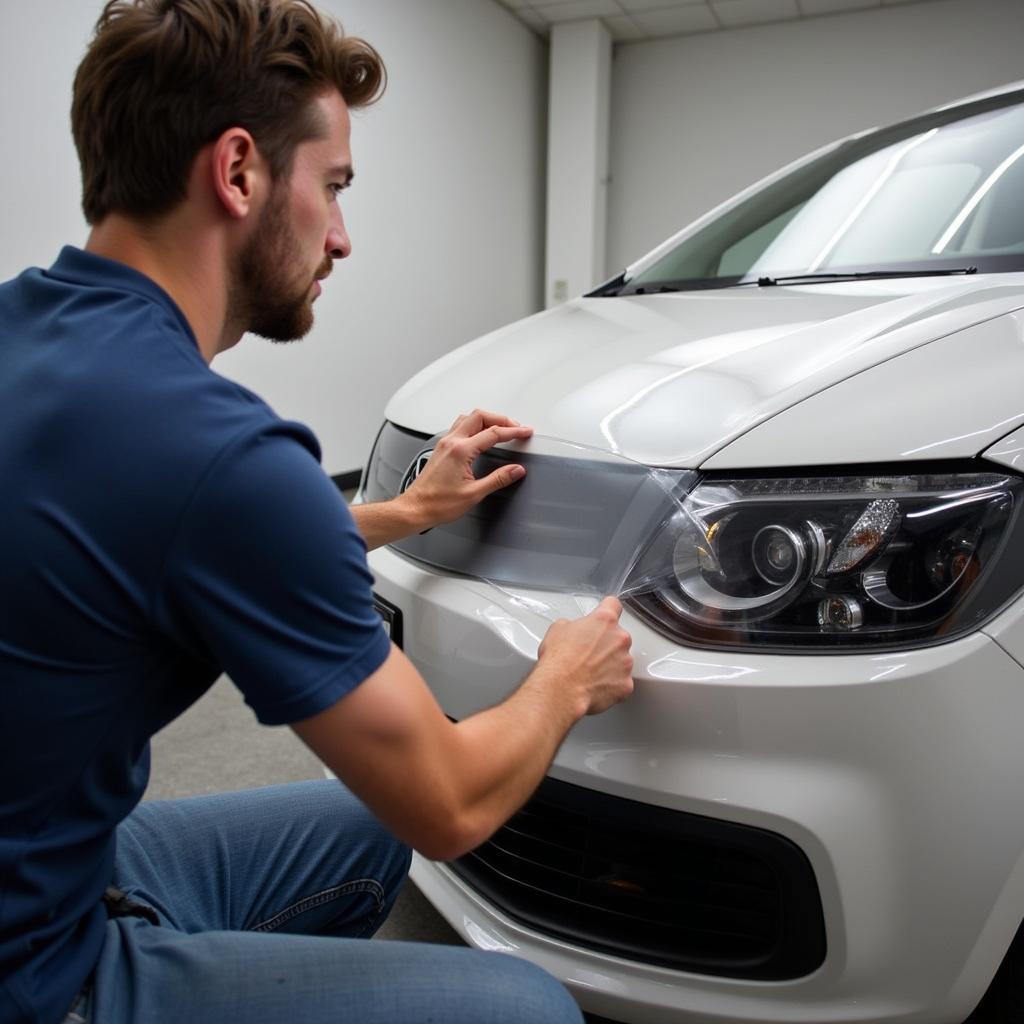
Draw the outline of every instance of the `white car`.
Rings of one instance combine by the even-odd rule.
[[[536,439],[486,456],[480,469],[514,458],[528,467],[527,478],[462,520],[372,553],[377,592],[394,634],[454,720],[502,700],[528,672],[550,619],[581,614],[604,592],[621,593],[637,671],[632,699],[573,728],[536,797],[486,844],[455,863],[414,862],[414,881],[468,943],[533,959],[565,982],[588,1012],[636,1024],[770,1022],[903,1022],[1024,1021],[1024,877],[1024,109],[1024,82],[833,144],[779,172],[708,214],[593,293],[514,324],[450,353],[408,382],[391,400],[361,486],[364,500],[388,498],[412,481],[435,436],[471,406],[497,410],[536,428]]]

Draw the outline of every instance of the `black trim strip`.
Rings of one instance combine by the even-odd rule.
[[[357,469],[334,475],[331,478],[338,488],[343,491],[353,489],[359,486],[362,474],[362,469]]]

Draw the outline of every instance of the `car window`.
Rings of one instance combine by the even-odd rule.
[[[635,290],[737,283],[794,275],[901,270],[916,272],[971,266],[983,271],[1024,270],[1024,104],[1019,93],[929,115],[847,142],[756,192],[689,236],[628,283]]]

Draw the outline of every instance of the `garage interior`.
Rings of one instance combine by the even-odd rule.
[[[345,215],[355,252],[337,271],[318,307],[316,327],[300,346],[273,346],[251,338],[218,359],[215,369],[263,395],[282,416],[308,423],[322,442],[324,468],[350,489],[366,459],[390,395],[418,369],[474,338],[586,291],[612,276],[698,216],[771,171],[841,136],[896,120],[1020,78],[1024,4],[1009,0],[319,0],[318,6],[381,50],[391,79],[383,101],[352,119],[357,186],[345,196]],[[28,264],[47,266],[62,243],[84,241],[77,164],[66,123],[72,75],[100,5],[76,0],[6,4],[0,17],[0,80],[9,99],[0,115],[7,140],[34,138],[34,150],[3,161],[0,272],[6,280]],[[287,729],[261,728],[228,680],[222,679],[199,703],[155,738],[150,800],[320,777],[320,764]],[[462,941],[410,885],[378,938],[441,942]]]

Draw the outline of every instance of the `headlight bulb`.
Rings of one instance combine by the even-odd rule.
[[[799,534],[785,526],[772,524],[759,530],[752,542],[751,551],[754,567],[758,574],[765,582],[774,587],[784,586],[800,573],[806,559],[806,546]]]
[[[854,598],[843,596],[830,596],[825,598],[819,603],[817,613],[819,625],[832,630],[848,631],[858,629],[863,624],[863,611],[858,601]]]

